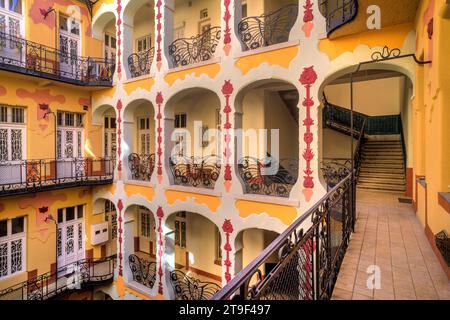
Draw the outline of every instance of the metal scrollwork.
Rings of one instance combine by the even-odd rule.
[[[245,17],[238,25],[238,31],[241,41],[245,47],[244,50],[251,50],[276,44],[286,42],[289,40],[289,34],[297,19],[298,13],[298,4],[290,4],[276,11],[256,17]]]
[[[397,48],[392,49],[388,49],[390,48],[386,46],[385,45],[381,51],[374,52],[371,56],[372,61],[385,60],[387,59],[399,57],[401,54],[401,50]]]
[[[266,195],[282,197],[289,197],[290,192],[297,181],[298,177],[298,159],[283,159],[278,162],[274,159],[265,162],[262,160],[251,157],[244,157],[239,164],[239,172],[245,186],[245,193]]]
[[[217,181],[220,174],[221,167],[220,158],[216,156],[209,156],[204,158],[186,157],[176,157],[170,158],[170,165],[175,184],[178,185],[202,188],[214,189],[216,181]]]
[[[326,161],[322,162],[322,166],[321,168],[322,174],[328,187],[331,189],[351,173],[351,162],[350,158],[345,160],[334,160]]]
[[[212,27],[201,34],[194,37],[177,39],[169,46],[169,51],[174,67],[184,66],[205,61],[212,59],[216,50],[218,44],[221,38],[221,27]]]
[[[179,270],[175,270],[170,273],[170,279],[175,295],[176,300],[209,300],[222,288],[215,283],[209,282],[205,282],[195,278],[187,275],[183,272]]]
[[[130,170],[132,179],[142,181],[150,181],[155,167],[155,154],[145,155],[139,155],[135,153],[131,153],[128,158],[128,163]]]
[[[150,74],[152,64],[154,57],[154,46],[148,50],[136,53],[131,54],[128,58],[128,67],[132,77],[137,77],[145,75]]]
[[[151,289],[153,288],[156,282],[156,262],[150,262],[144,259],[139,258],[136,254],[131,254],[129,257],[129,264],[133,277],[133,281],[141,284]]]

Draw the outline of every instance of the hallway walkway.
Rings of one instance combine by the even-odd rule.
[[[450,283],[443,271],[410,204],[400,204],[398,198],[402,196],[398,194],[376,193],[358,190],[357,200],[358,220],[356,226],[356,232],[353,236],[347,252],[334,290],[333,299],[358,300],[375,299],[379,300],[434,299],[450,299]],[[366,283],[371,274],[365,272],[370,265],[380,266],[381,276],[381,289],[368,289]]]

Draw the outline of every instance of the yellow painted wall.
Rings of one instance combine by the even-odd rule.
[[[180,27],[184,24],[184,37],[189,38],[192,36],[196,36],[199,32],[200,11],[204,9],[208,9],[208,15],[211,23],[211,27],[220,26],[220,21],[221,9],[219,1],[199,0],[192,1],[182,0],[175,0],[174,23],[174,29]],[[193,3],[191,7],[189,7],[189,3]]]

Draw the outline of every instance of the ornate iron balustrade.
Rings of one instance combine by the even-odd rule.
[[[435,240],[436,246],[442,255],[442,256],[450,268],[450,238],[446,230],[442,230],[442,231],[435,235]]]
[[[299,163],[298,159],[283,159],[278,162],[275,158],[266,163],[262,160],[251,157],[245,157],[240,160],[238,167],[240,175],[245,187],[245,193],[282,197],[289,197],[290,192],[297,181],[298,177],[298,167]],[[266,175],[265,170],[269,171]]]
[[[216,181],[217,181],[220,174],[221,166],[221,161],[219,157],[215,156],[208,156],[204,158],[184,157],[170,158],[170,166],[174,180],[174,184],[184,186],[203,188],[214,189]]]
[[[81,288],[84,285],[100,285],[113,280],[116,263],[116,256],[111,256],[104,259],[83,259],[62,267],[58,268],[58,272],[48,272],[37,277],[17,284],[6,289],[0,290],[0,300],[46,300],[67,291]]]
[[[21,194],[58,189],[63,188],[81,186],[108,184],[113,182],[114,165],[113,160],[109,159],[77,158],[71,159],[51,159],[29,160],[0,162],[0,196],[4,196],[14,194]]]
[[[56,80],[78,85],[91,86],[111,86],[113,77],[115,70],[115,61],[99,58],[75,56],[69,53],[5,33],[0,33],[0,69]]]
[[[261,47],[265,47],[276,44],[286,42],[289,40],[289,34],[297,19],[299,6],[296,4],[290,4],[279,9],[279,10],[256,17],[247,17],[238,23],[238,32],[245,51],[249,50],[253,50]]]
[[[132,77],[137,77],[150,74],[152,64],[154,57],[154,47],[153,47],[145,51],[131,54],[128,58],[128,67]]]
[[[169,47],[169,53],[172,59],[173,65],[175,67],[184,66],[209,60],[213,58],[218,44],[221,38],[221,27],[212,27],[201,34],[190,38],[181,38],[174,41]]]
[[[241,299],[256,300],[323,300],[331,298],[334,287],[340,267],[349,243],[352,227],[354,202],[352,177],[349,175],[331,190],[309,210],[300,217],[276,239],[254,260],[240,272],[222,289],[211,299],[216,300]],[[274,253],[278,255],[278,261],[268,274],[263,275],[260,270],[264,270],[264,264],[269,262]]]
[[[326,27],[328,36],[334,31],[346,24],[352,21],[356,16],[358,12],[358,0],[322,0],[319,4],[319,8],[322,14],[326,19]]]
[[[140,258],[134,254],[129,255],[129,264],[133,277],[133,281],[134,281],[151,289],[153,288],[156,282],[156,262],[150,262],[144,259]]]
[[[195,278],[187,275],[183,272],[179,270],[175,270],[170,273],[170,279],[174,292],[176,300],[209,300],[222,288],[215,283],[209,282],[205,282]]]
[[[132,180],[146,181],[150,181],[155,167],[155,154],[145,155],[139,155],[135,153],[131,153],[128,158],[128,164],[130,169],[131,175]]]

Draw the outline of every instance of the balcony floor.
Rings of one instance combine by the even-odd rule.
[[[358,191],[357,200],[358,220],[356,226],[356,232],[353,236],[342,265],[333,295],[333,299],[340,300],[392,300],[441,299],[450,300],[450,283],[440,265],[415,214],[411,205],[399,203],[398,198],[403,195],[395,194],[375,193],[364,191]],[[381,270],[381,288],[372,290],[367,288],[366,282],[369,276],[366,272],[369,265],[378,265]]]

